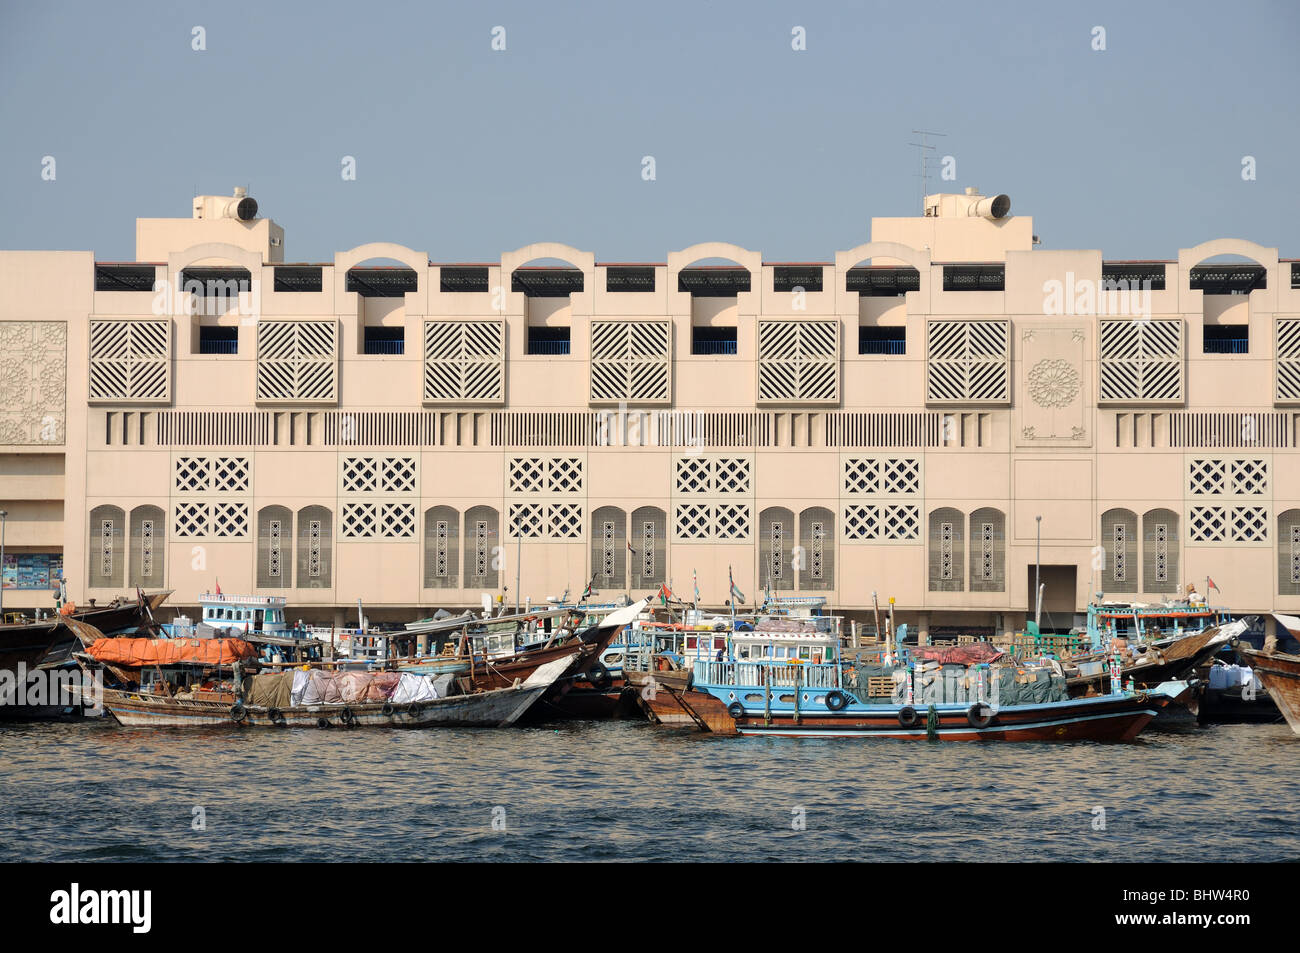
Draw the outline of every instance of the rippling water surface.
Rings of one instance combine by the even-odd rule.
[[[1296,778],[1300,741],[1284,725],[1149,728],[1136,744],[972,744],[718,737],[681,733],[634,722],[575,723],[513,730],[127,730],[99,721],[73,724],[0,725],[0,861],[147,860],[151,861],[746,860],[1004,860],[1300,860]],[[205,809],[206,831],[192,830],[195,806]],[[503,808],[506,831],[493,830],[494,809]],[[1095,830],[1096,808],[1105,808],[1105,830]]]

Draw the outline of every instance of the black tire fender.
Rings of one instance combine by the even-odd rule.
[[[230,708],[230,718],[236,725],[241,723],[247,718],[247,710],[242,702],[237,702]]]
[[[910,728],[915,726],[919,723],[920,717],[916,709],[912,705],[907,705],[900,709],[897,717],[900,725],[906,728]]]
[[[269,708],[267,711],[267,718],[272,724],[281,725],[285,724],[286,720],[282,711],[277,708]]]
[[[582,677],[591,684],[597,690],[605,690],[612,685],[613,678],[607,667],[597,658]]]
[[[983,703],[974,703],[967,711],[966,715],[968,723],[973,728],[982,729],[987,727],[994,721],[995,713],[991,707]]]
[[[836,712],[843,710],[848,705],[848,698],[844,693],[838,690],[834,690],[827,693],[825,700],[826,707],[831,711]]]
[[[381,708],[381,713],[385,716],[391,716],[395,713],[395,709],[391,702],[386,701]]]
[[[734,719],[739,719],[745,716],[745,711],[744,706],[739,702],[732,702],[728,707],[727,710],[728,715]]]

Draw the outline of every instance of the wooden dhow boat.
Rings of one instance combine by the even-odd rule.
[[[424,675],[380,672],[294,671],[247,675],[241,666],[256,665],[256,650],[241,638],[177,640],[99,640],[78,658],[86,669],[136,681],[101,689],[103,707],[124,727],[335,727],[376,726],[400,728],[447,727],[505,727],[513,724],[550,689],[572,663],[578,647],[535,668],[526,680],[491,690],[460,693],[450,675],[436,680]]]
[[[1255,649],[1238,638],[1232,645],[1241,663],[1250,667],[1264,687],[1294,733],[1300,736],[1300,655],[1278,652],[1276,648],[1276,636],[1266,639],[1263,649]],[[1300,640],[1300,619],[1292,616],[1275,615],[1279,622],[1285,625],[1292,637]]]

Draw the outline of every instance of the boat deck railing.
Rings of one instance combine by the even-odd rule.
[[[842,670],[840,664],[786,664],[766,662],[712,662],[699,660],[694,663],[694,676],[696,683],[714,685],[758,686],[769,685],[776,687],[842,688]]]

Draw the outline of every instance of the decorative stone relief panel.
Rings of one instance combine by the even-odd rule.
[[[1089,422],[1090,392],[1087,378],[1089,346],[1087,329],[1083,326],[1067,326],[1018,323],[1016,329],[1018,381],[1016,440],[1019,446],[1092,446]]]
[[[67,322],[0,322],[0,445],[63,445],[65,440]]]

